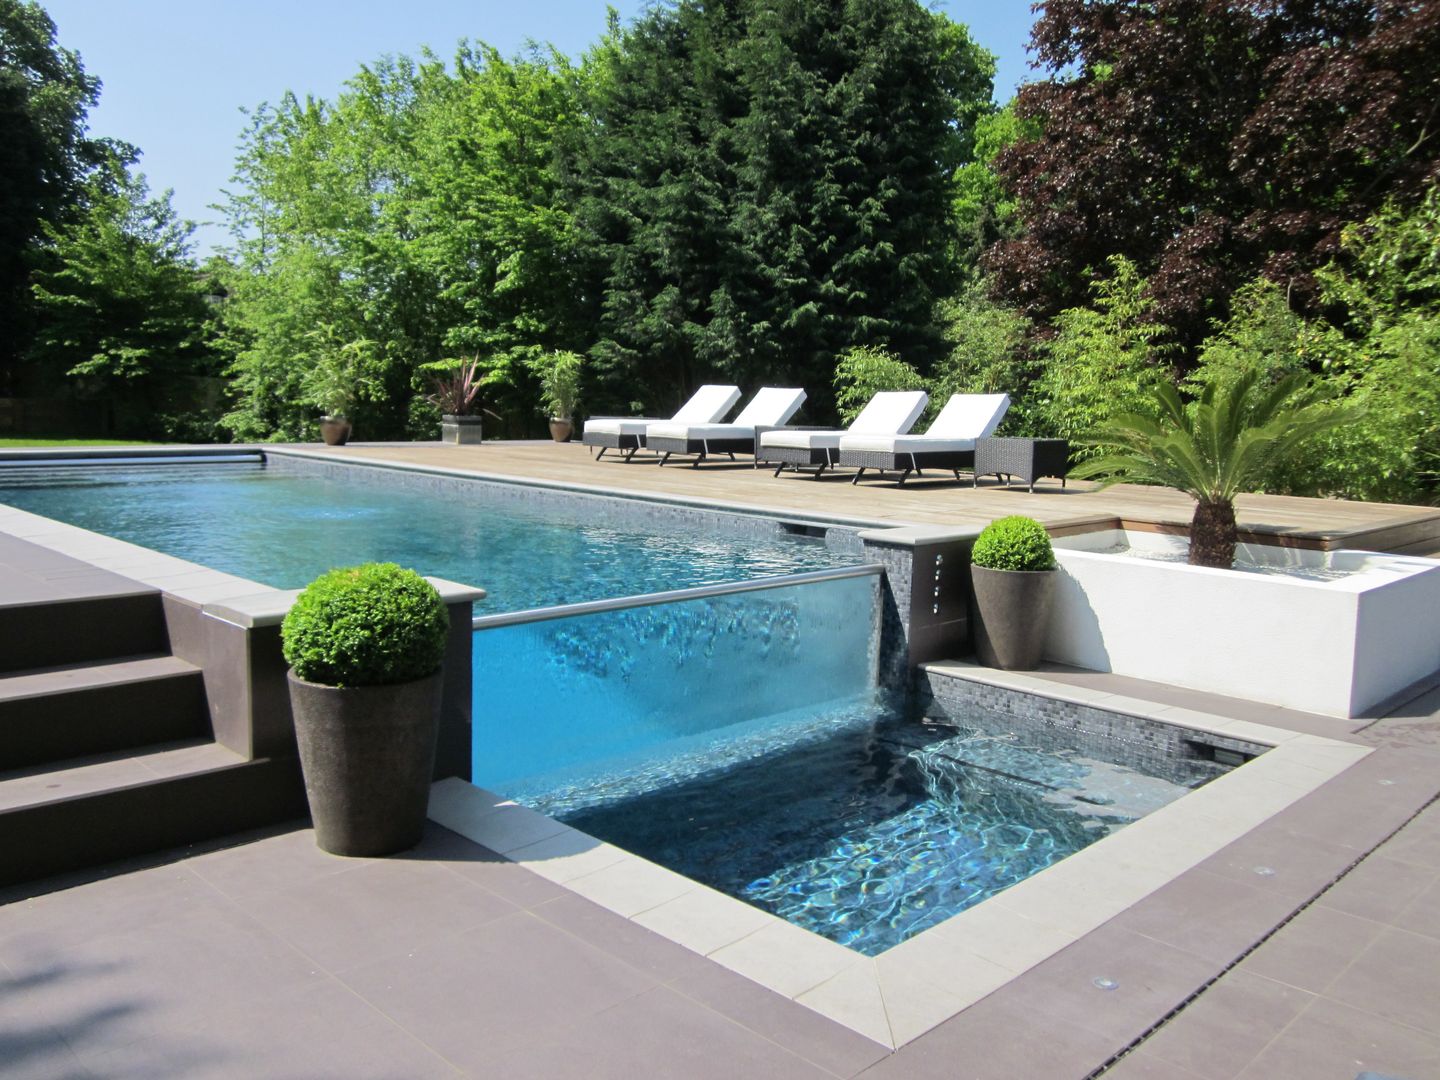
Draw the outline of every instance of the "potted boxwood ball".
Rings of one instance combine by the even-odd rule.
[[[1010,516],[992,521],[978,536],[972,548],[971,569],[976,612],[975,639],[978,658],[989,666],[1012,670],[1028,670],[1038,666],[1043,654],[1055,579],[1056,562],[1049,536],[1039,522],[1025,516]]]
[[[377,856],[404,850],[417,844],[423,831],[434,764],[442,685],[441,665],[449,631],[448,610],[435,588],[416,572],[385,562],[333,570],[316,579],[302,591],[281,625],[283,652],[290,669],[288,677],[298,748],[318,846],[336,855]]]

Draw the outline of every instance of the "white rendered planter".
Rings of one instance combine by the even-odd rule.
[[[1422,558],[1357,551],[1320,552],[1243,545],[1239,557],[1268,565],[1326,567],[1354,572],[1333,580],[1212,569],[1103,552],[1127,540],[1132,548],[1185,547],[1184,538],[1111,530],[1056,539],[1056,555],[1060,569],[1045,656],[1059,662],[1341,717],[1355,717],[1392,693],[1440,669],[1440,562]]]

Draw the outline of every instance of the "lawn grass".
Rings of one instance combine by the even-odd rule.
[[[162,444],[138,440],[96,439],[57,438],[21,437],[19,438],[0,438],[0,448],[49,447],[74,446],[113,446],[158,445]]]

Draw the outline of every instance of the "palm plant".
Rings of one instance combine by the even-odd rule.
[[[1308,375],[1298,374],[1264,386],[1259,372],[1248,372],[1227,385],[1208,384],[1187,407],[1174,386],[1165,381],[1151,389],[1158,416],[1127,414],[1113,419],[1084,442],[1102,449],[1101,456],[1085,462],[1070,473],[1076,478],[1103,477],[1103,485],[1124,482],[1162,485],[1186,492],[1198,501],[1190,527],[1189,564],[1225,568],[1232,567],[1237,540],[1234,500],[1238,494],[1261,485],[1267,475],[1313,437],[1359,416],[1357,409],[1319,401]]]

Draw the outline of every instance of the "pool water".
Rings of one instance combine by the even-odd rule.
[[[1155,776],[1051,746],[1038,747],[989,724],[968,729],[899,718],[882,703],[871,709],[851,709],[848,724],[813,729],[789,745],[703,773],[693,769],[652,790],[570,807],[576,792],[533,793],[525,800],[575,827],[871,957],[876,955],[1051,865],[1210,780],[1224,770],[1208,761],[1177,762],[1167,776]]]
[[[807,537],[721,535],[685,523],[623,527],[587,523],[583,501],[570,510],[518,506],[512,501],[486,500],[483,486],[461,497],[404,489],[358,475],[354,480],[288,476],[257,465],[174,464],[170,465],[8,468],[0,472],[0,502],[278,588],[299,588],[329,568],[372,560],[393,561],[429,574],[488,590],[476,612],[494,613],[727,582],[854,564],[860,560]]]

